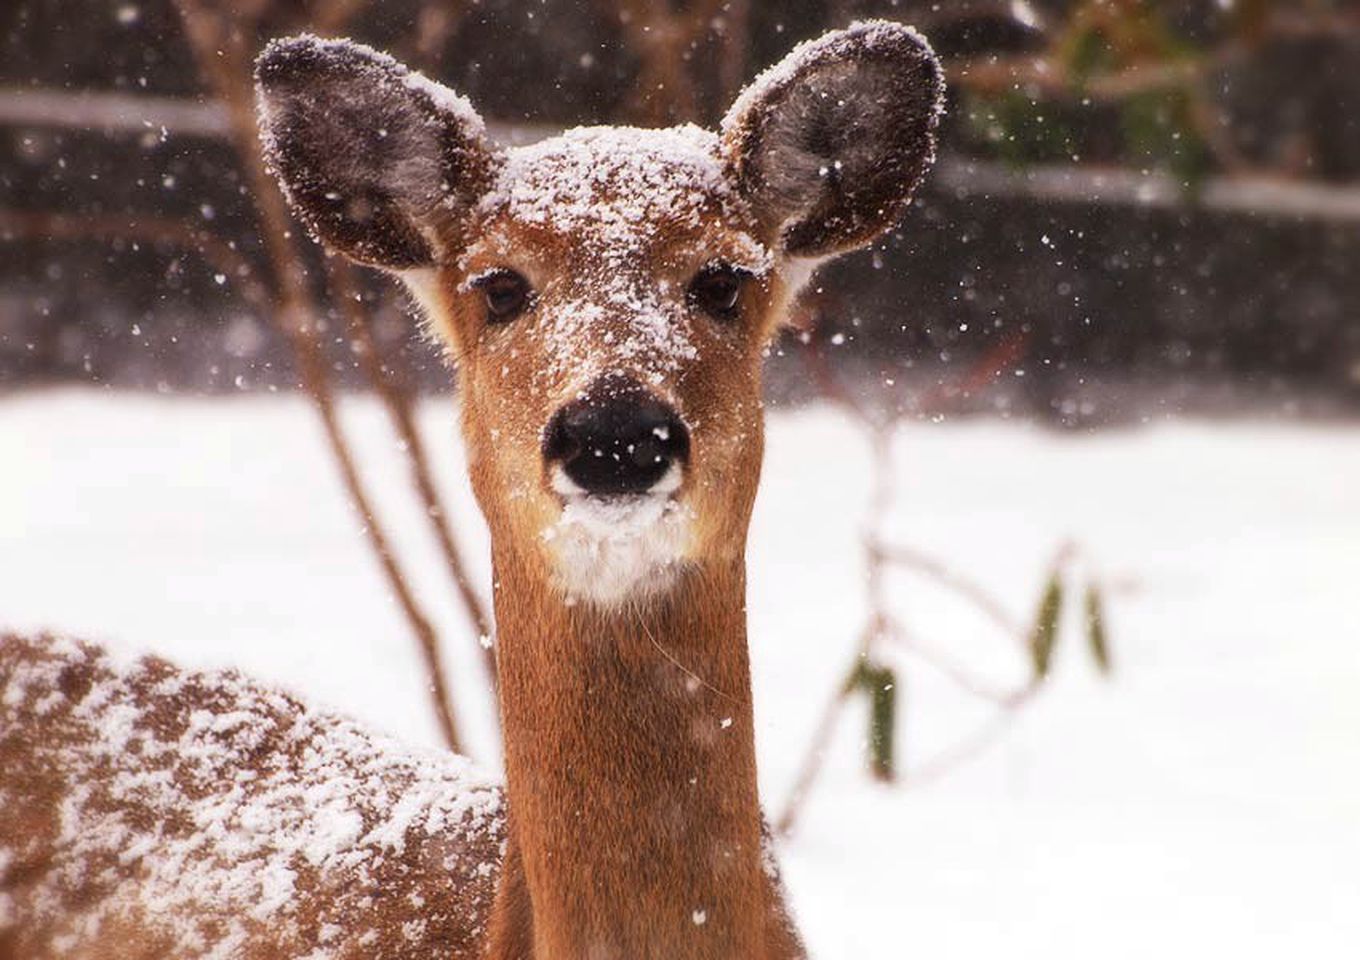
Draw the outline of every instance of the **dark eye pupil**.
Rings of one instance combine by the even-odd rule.
[[[743,278],[738,271],[729,267],[717,266],[707,268],[696,277],[692,285],[692,294],[699,307],[712,314],[728,319],[735,313],[741,290]]]
[[[490,276],[481,286],[486,300],[489,316],[494,320],[508,320],[523,311],[528,298],[528,286],[526,281],[517,274],[507,271]]]

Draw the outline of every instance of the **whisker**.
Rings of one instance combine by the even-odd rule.
[[[747,706],[746,702],[731,695],[713,685],[683,664],[657,641],[648,628],[644,619],[639,616],[638,623],[644,634],[651,643],[669,662],[694,681],[721,697],[738,706]]]

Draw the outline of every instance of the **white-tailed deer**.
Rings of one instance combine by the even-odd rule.
[[[498,149],[466,101],[366,47],[305,37],[272,43],[258,62],[260,113],[269,157],[299,215],[329,248],[403,276],[456,363],[473,487],[491,530],[506,775],[504,796],[455,757],[412,753],[231,674],[187,674],[155,660],[119,668],[89,646],[8,638],[0,649],[0,957],[434,957],[555,960],[782,960],[803,955],[761,838],[745,623],[744,544],[762,456],[760,362],[790,298],[819,261],[870,241],[895,223],[930,162],[942,94],[941,72],[924,40],[902,25],[870,21],[801,46],[743,93],[716,134],[697,129],[579,129],[525,148]]]

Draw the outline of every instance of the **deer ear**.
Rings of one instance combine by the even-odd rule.
[[[867,21],[798,46],[785,59],[758,77],[737,99],[722,123],[724,150],[730,173],[759,220],[776,235],[785,254],[803,257],[822,257],[864,245],[895,224],[934,158],[935,133],[942,110],[944,85],[941,67],[925,39],[909,27],[886,21]]]
[[[299,36],[269,43],[256,63],[257,103],[266,158],[294,209],[318,240],[360,262],[396,270],[428,265],[451,252],[471,206],[488,189],[499,159],[485,138],[482,120],[464,99],[379,52],[354,43]]]

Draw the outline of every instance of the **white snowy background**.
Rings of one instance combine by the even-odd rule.
[[[1117,672],[1102,681],[1069,628],[1048,689],[995,746],[942,779],[887,788],[868,782],[861,759],[862,713],[848,714],[796,835],[780,848],[797,914],[816,957],[1354,958],[1360,939],[1360,426],[1174,421],[1077,437],[991,421],[912,425],[895,445],[902,493],[889,525],[894,537],[984,581],[1019,615],[1029,616],[1054,547],[1069,537],[1116,590],[1106,602]],[[414,742],[437,743],[414,644],[364,544],[306,401],[300,397],[176,400],[86,390],[16,394],[0,401],[0,627],[61,630],[127,650],[153,650],[186,665],[236,666]],[[750,615],[762,788],[768,810],[781,807],[823,703],[845,672],[864,613],[860,535],[869,477],[865,438],[834,410],[772,412],[766,466],[750,544]],[[490,712],[471,643],[440,561],[407,492],[407,467],[374,402],[351,399],[344,408],[425,601],[442,627],[470,751],[494,767]],[[896,609],[916,637],[953,654],[999,685],[1023,681],[1025,661],[984,619],[928,582],[905,575],[892,583]],[[968,737],[991,715],[913,659],[901,658],[900,751],[906,770]],[[485,535],[465,482],[451,403],[435,399],[422,407],[422,423],[480,576],[486,579]]]

